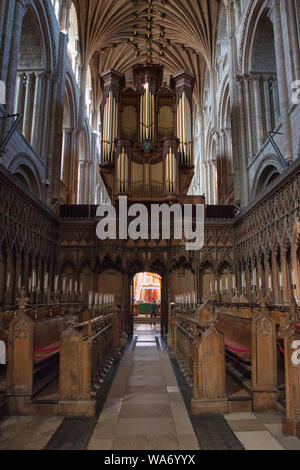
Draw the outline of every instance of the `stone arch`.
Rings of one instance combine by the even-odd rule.
[[[268,155],[263,159],[256,172],[253,182],[251,194],[252,200],[265,190],[268,186],[274,182],[274,180],[278,178],[282,172],[282,166],[279,158],[274,155]]]
[[[26,12],[23,18],[21,32],[16,81],[14,109],[15,113],[23,114],[23,119],[20,125],[20,131],[36,152],[39,153],[42,145],[42,135],[41,116],[43,115],[44,105],[42,95],[45,91],[46,82],[48,79],[46,75],[54,70],[56,59],[55,45],[53,43],[53,30],[51,26],[51,20],[48,16],[44,2],[35,2],[31,1],[27,6]]]
[[[35,166],[30,157],[26,155],[22,154],[16,156],[11,163],[9,169],[11,172],[22,185],[40,199],[42,198],[42,189],[41,180],[38,172]]]
[[[258,0],[254,3],[250,4],[246,15],[240,49],[240,68],[242,74],[248,74],[251,69],[251,60],[253,53],[253,46],[255,37],[255,33],[257,29],[258,24],[262,16],[268,11],[267,7],[268,1],[266,0]]]
[[[231,133],[231,105],[230,100],[229,77],[226,76],[222,85],[222,86],[219,104],[219,124],[221,132],[220,139],[220,151],[217,157],[218,181],[218,198],[220,203],[227,204],[232,201],[234,197],[233,192],[233,178],[234,168]]]
[[[76,203],[77,185],[78,163],[78,155],[75,150],[76,146],[76,134],[78,110],[76,95],[76,91],[74,88],[74,81],[71,76],[67,73],[65,89],[63,123],[62,155],[61,160],[61,179],[66,187],[67,193],[65,197],[65,203],[72,204]]]
[[[36,9],[34,3],[28,3],[27,10],[23,18],[18,63],[19,68],[27,70],[34,69],[45,69],[47,62],[47,46],[43,32],[43,26],[41,23],[40,13]]]
[[[249,16],[247,29],[244,38],[242,72],[250,78],[249,83],[250,93],[255,101],[255,111],[251,110],[253,123],[256,117],[256,127],[255,132],[257,139],[257,148],[252,151],[259,151],[262,144],[267,137],[267,132],[273,131],[279,123],[280,117],[279,93],[278,89],[274,31],[273,24],[269,16],[268,2],[264,1],[257,1]],[[258,122],[257,115],[260,116]]]

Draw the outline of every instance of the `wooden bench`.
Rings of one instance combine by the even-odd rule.
[[[217,329],[223,333],[225,345],[227,361],[247,378],[251,378],[252,341],[251,324],[251,320],[247,319],[235,318],[225,315],[219,314],[217,324],[216,323]]]
[[[96,411],[94,398],[104,376],[109,370],[117,354],[119,354],[117,320],[114,314],[105,315],[91,320],[92,314],[88,309],[83,309],[78,316],[85,321],[78,324],[74,323],[75,318],[69,318],[67,322],[65,317],[54,317],[41,320],[34,320],[27,315],[24,310],[17,313],[16,318],[10,323],[8,349],[8,386],[6,400],[10,414],[17,415],[41,414],[41,407],[44,415],[82,416],[94,416]]]
[[[199,322],[205,330],[213,323],[217,331],[221,333],[224,339],[224,355],[227,361],[227,370],[242,386],[247,388],[253,397],[253,406],[254,410],[270,408],[275,408],[278,392],[277,385],[277,352],[276,348],[277,338],[276,323],[266,306],[254,309],[248,307],[242,308],[234,306],[219,306],[217,311],[214,306],[208,304],[203,306],[194,313],[195,320]],[[171,347],[176,349],[178,329],[174,327],[173,317],[170,321],[170,330],[172,337],[168,339]],[[212,357],[217,353],[211,351]],[[192,314],[185,313],[187,318]],[[211,321],[215,315],[217,319]]]
[[[225,314],[219,313],[218,317],[217,328],[225,335],[226,354],[228,361],[239,371],[251,380],[251,387],[253,398],[253,409],[257,410],[269,408],[275,408],[278,394],[277,371],[277,326],[272,313],[263,303],[261,306],[251,310],[246,308],[243,313],[233,309],[231,314]],[[237,312],[242,315],[237,317]]]
[[[61,335],[65,328],[65,319],[61,317],[57,318],[54,317],[49,319],[34,321],[33,338],[33,382],[32,399],[34,399],[39,393],[59,376],[59,365],[60,343]]]

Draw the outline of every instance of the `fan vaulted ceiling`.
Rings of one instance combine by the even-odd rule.
[[[204,80],[206,66],[210,67],[214,53],[213,48],[219,14],[220,1],[216,0],[78,0],[78,15],[79,17],[82,55],[85,66],[90,63],[95,72],[101,73],[108,69],[113,68],[126,75],[127,86],[132,82],[131,70],[134,64],[146,62],[148,60],[165,65],[165,73],[164,80],[168,83],[170,75],[184,68],[194,73],[196,77],[195,98],[200,104],[203,92]],[[97,83],[96,88],[97,99],[101,99],[101,91]]]

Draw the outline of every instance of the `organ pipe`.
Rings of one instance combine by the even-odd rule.
[[[179,153],[181,162],[191,164],[192,162],[192,125],[191,106],[184,91],[178,103],[177,114],[177,136],[180,142],[179,145]]]
[[[141,141],[152,141],[154,138],[154,132],[155,110],[154,96],[150,91],[148,82],[144,85],[145,91],[141,98],[141,121],[140,125],[141,135]]]
[[[103,141],[103,159],[104,163],[108,163],[113,162],[114,158],[114,150],[115,146],[114,142],[118,134],[118,105],[112,91],[110,91],[105,104],[104,111],[104,118]]]
[[[123,153],[119,154],[118,161],[118,184],[119,192],[122,193],[127,193],[128,191],[128,164],[129,162],[127,153],[125,151],[124,147],[122,147],[122,152]]]
[[[166,192],[170,194],[172,194],[176,193],[176,158],[173,152],[171,147],[170,146],[169,152],[166,157],[165,163],[166,165]]]

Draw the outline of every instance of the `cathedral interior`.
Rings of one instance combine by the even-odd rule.
[[[300,450],[300,0],[0,0],[0,450],[183,450]],[[196,208],[203,207],[203,248],[187,249],[188,232],[176,237],[179,227],[174,213],[189,207],[193,228],[197,221]],[[127,229],[135,215],[154,206],[162,208],[155,238],[141,229],[138,237],[128,237]],[[97,228],[103,221],[100,208],[115,212],[119,237],[99,237]],[[125,225],[121,222],[125,200],[129,218]],[[163,220],[166,216],[170,226],[169,237]]]

